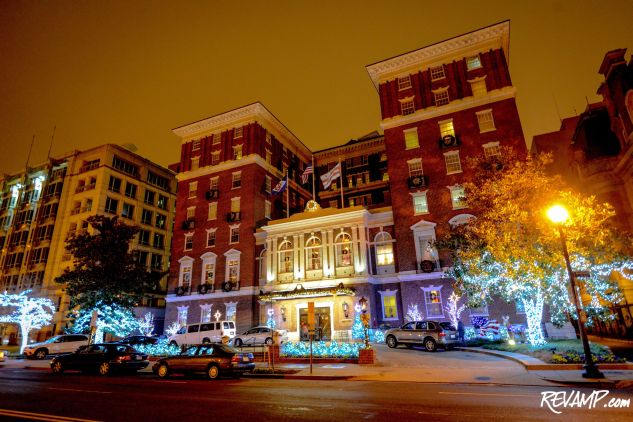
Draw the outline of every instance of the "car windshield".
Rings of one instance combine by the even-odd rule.
[[[41,343],[44,344],[49,344],[54,342],[62,336],[54,336],[43,342]]]
[[[440,326],[445,330],[453,331],[457,331],[457,329],[449,322],[439,322]]]

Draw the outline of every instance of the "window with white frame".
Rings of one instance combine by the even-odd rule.
[[[499,144],[499,142],[488,142],[490,143],[483,144],[484,154],[485,158],[490,160],[494,159],[495,160],[500,160],[501,158],[501,150]]]
[[[415,247],[416,257],[418,264],[418,269],[423,270],[421,262],[426,261],[433,262],[436,268],[439,264],[439,256],[435,244],[435,225],[437,224],[422,220],[411,227],[415,241]]]
[[[414,215],[428,214],[427,190],[423,192],[416,192],[411,194],[413,203]]]
[[[399,91],[400,90],[404,90],[412,87],[410,74],[406,76],[397,78]]]
[[[485,78],[480,78],[468,82],[470,82],[470,83],[473,96],[476,97],[482,96],[487,94],[487,88],[485,80]]]
[[[410,178],[411,177],[417,176],[421,176],[424,174],[422,165],[422,161],[421,158],[415,158],[417,159],[412,159],[407,161],[409,173]]]
[[[200,315],[201,313],[200,322],[203,323],[207,323],[211,321],[211,314],[212,304],[201,304],[200,307]]]
[[[480,133],[482,133],[496,130],[493,116],[492,109],[487,109],[489,110],[484,110],[476,112]]]
[[[388,232],[381,231],[376,235],[374,239],[376,255],[376,263],[377,267],[390,266],[394,264],[393,246],[393,241],[391,236]]]
[[[378,291],[381,297],[382,313],[383,320],[397,320],[398,316],[396,296],[397,290],[386,290],[384,291]]]
[[[187,212],[186,214],[187,220],[193,220],[195,217],[195,211],[196,207],[194,206],[190,206],[192,207],[187,207]]]
[[[430,69],[431,79],[433,81],[441,79],[445,77],[445,74],[443,65],[439,65],[441,66],[435,66]]]
[[[239,213],[240,211],[240,197],[235,197],[231,198],[231,203],[230,212],[233,213]]]
[[[426,312],[428,318],[433,318],[444,317],[442,306],[441,286],[429,286],[420,288],[424,291],[424,293]]]
[[[444,153],[447,174],[453,174],[462,172],[461,162],[459,155],[459,151],[452,151]]]
[[[453,209],[459,209],[466,208],[467,206],[465,191],[463,187],[458,185],[457,185],[447,187],[450,191]]]
[[[434,92],[435,105],[438,106],[449,104],[450,100],[448,91],[448,87],[445,89],[439,90]]]
[[[320,239],[315,236],[311,236],[308,240],[305,247],[306,261],[306,270],[318,270],[322,269],[322,244]]]
[[[239,172],[233,172],[232,175],[232,189],[239,188],[241,187],[241,171],[237,171]]]
[[[230,226],[230,244],[239,243],[240,240],[240,236],[239,225],[235,225],[237,226]]]
[[[234,129],[234,139],[241,138],[243,135],[243,127],[238,127]]]
[[[206,284],[213,287],[215,280],[215,272],[217,255],[211,252],[207,252],[200,257],[202,261],[202,268],[200,284]]]
[[[213,220],[217,219],[217,214],[218,204],[217,202],[213,202],[208,204],[208,220]]]
[[[225,307],[226,311],[225,315],[226,315],[225,319],[227,320],[236,322],[236,316],[237,302],[231,302],[229,303],[225,303]]]
[[[193,247],[193,233],[188,233],[190,234],[185,234],[184,239],[184,250],[187,251],[191,250]]]
[[[180,266],[179,271],[179,275],[178,286],[182,287],[186,290],[190,289],[191,283],[192,267],[194,259],[187,256],[185,256],[179,259]]]
[[[216,145],[221,143],[221,133],[214,133],[212,139],[212,145]]]
[[[400,100],[401,112],[402,116],[410,115],[414,113],[415,113],[415,107],[414,102],[412,97],[410,97]]]
[[[233,160],[240,160],[242,157],[242,145],[235,145],[237,146],[233,146]]]
[[[477,54],[476,56],[471,56],[466,58],[466,60],[467,70],[471,70],[482,67],[481,63],[480,58]]]
[[[405,148],[408,149],[419,148],[418,129],[416,128],[411,128],[403,131],[404,135],[405,143]]]
[[[192,143],[192,150],[195,151],[200,149],[200,144],[201,144],[200,140],[194,140]]]
[[[207,229],[206,234],[207,232],[206,247],[214,247],[216,244],[216,232],[217,228],[213,228],[211,229]]]
[[[271,219],[271,202],[267,200],[265,200],[265,202],[264,217],[267,219]]]
[[[191,158],[191,170],[197,170],[199,167],[199,163],[200,157],[198,156]]]
[[[265,176],[265,192],[267,193],[271,193],[272,185],[272,178],[269,176]]]
[[[215,165],[219,164],[220,160],[220,151],[215,151],[211,153],[211,165]]]
[[[219,185],[219,176],[215,176],[215,177],[210,178],[210,184],[209,189],[212,190],[217,190]]]
[[[190,182],[189,185],[188,198],[195,198],[197,194],[197,190],[198,182],[196,181],[194,182]]]
[[[336,267],[344,267],[351,266],[353,261],[353,251],[351,238],[350,234],[345,232],[341,232],[336,236],[335,241],[335,249]]]
[[[178,313],[177,320],[179,325],[181,326],[185,326],[187,325],[188,313],[188,307],[190,306],[178,306],[177,309],[178,309]]]
[[[239,251],[231,250],[225,253],[226,261],[226,268],[225,279],[233,283],[237,283],[239,281],[240,273],[240,257],[241,253]]]
[[[293,246],[291,242],[285,239],[278,247],[278,273],[293,273],[294,261],[293,262],[294,257]]]
[[[448,120],[439,121],[438,124],[440,131],[440,138],[444,138],[444,137],[449,135],[451,136],[455,136],[455,132],[452,119],[446,119]]]

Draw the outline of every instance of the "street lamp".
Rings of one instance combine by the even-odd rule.
[[[365,348],[368,349],[369,347],[368,329],[369,323],[369,315],[367,315],[367,304],[368,300],[363,297],[362,296],[358,303],[360,307],[362,313],[361,315],[361,319],[363,323],[364,331],[364,338]]]
[[[571,265],[567,248],[565,234],[563,228],[563,224],[569,217],[567,210],[563,207],[559,205],[555,205],[547,210],[547,216],[557,226],[560,236],[567,270],[570,281],[573,301],[575,306],[579,332],[583,346],[585,357],[585,363],[584,367],[585,371],[582,375],[583,378],[604,378],[604,374],[600,372],[593,360],[585,330],[584,323],[581,316],[581,311],[580,302],[577,294],[575,278]]]

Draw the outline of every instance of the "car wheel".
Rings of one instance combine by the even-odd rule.
[[[35,358],[39,360],[41,360],[45,359],[48,354],[48,353],[47,349],[43,348],[39,348],[41,349],[37,349],[34,355]]]
[[[167,365],[168,364],[160,364],[160,366],[158,367],[156,372],[159,378],[168,378],[169,376],[169,369]]]
[[[56,361],[51,364],[51,369],[54,374],[62,374],[64,371],[64,367],[63,363],[59,361]]]
[[[427,351],[432,352],[436,350],[437,346],[435,340],[431,339],[432,338],[427,338],[424,342],[424,346]]]
[[[218,378],[220,374],[220,371],[217,365],[213,364],[209,366],[207,370],[207,375],[209,379],[213,380]]]
[[[393,335],[389,335],[386,340],[386,343],[389,348],[396,348],[398,344],[397,340],[396,339]]]
[[[202,341],[203,344],[210,344],[211,342],[209,338],[204,338]]]
[[[102,362],[99,366],[98,368],[98,372],[99,374],[104,376],[109,375],[111,371],[111,367],[109,363],[107,362]]]
[[[174,346],[177,347],[178,345],[178,343],[177,342],[172,340],[169,344],[170,346]]]
[[[271,338],[266,338],[265,343],[267,345],[272,345],[273,343],[273,339]]]
[[[242,341],[240,338],[236,338],[234,342],[234,346],[239,347],[241,347],[243,342]]]

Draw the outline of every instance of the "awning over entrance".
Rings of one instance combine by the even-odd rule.
[[[342,282],[338,286],[319,288],[306,289],[300,283],[294,288],[296,289],[285,291],[276,291],[265,293],[260,290],[259,301],[264,302],[272,302],[278,300],[313,297],[336,296],[338,295],[343,296],[354,296],[355,292],[353,289],[345,287]]]

